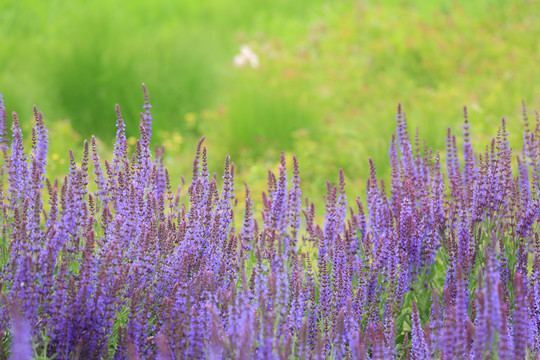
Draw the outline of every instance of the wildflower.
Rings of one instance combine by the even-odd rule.
[[[247,45],[241,45],[239,54],[235,55],[233,63],[237,67],[243,67],[247,65],[251,66],[253,68],[259,68],[259,58],[257,54]]]

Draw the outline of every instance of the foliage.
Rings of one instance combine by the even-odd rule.
[[[0,81],[9,106],[20,111],[22,127],[32,118],[31,106],[35,101],[45,113],[51,128],[61,128],[60,121],[68,119],[82,139],[94,134],[107,145],[114,135],[111,103],[124,103],[128,137],[137,137],[138,109],[137,85],[144,81],[154,90],[156,142],[172,142],[166,160],[174,179],[189,168],[175,169],[190,153],[203,134],[216,156],[210,159],[209,168],[217,170],[226,154],[234,156],[240,178],[260,178],[258,163],[269,164],[275,171],[279,162],[273,154],[284,149],[289,159],[294,152],[303,166],[304,192],[315,198],[321,186],[342,167],[347,175],[349,196],[360,194],[369,175],[367,158],[374,158],[381,176],[388,178],[387,143],[394,126],[382,120],[393,116],[393,107],[398,101],[406,105],[412,129],[420,125],[421,135],[432,148],[442,148],[447,125],[455,131],[460,127],[460,106],[468,104],[476,142],[483,145],[496,130],[501,117],[517,119],[521,99],[538,107],[539,92],[537,63],[538,45],[535,34],[540,33],[539,8],[534,0],[501,1],[481,0],[465,2],[450,0],[431,2],[422,1],[278,0],[269,1],[235,0],[130,1],[128,5],[100,0],[76,1],[3,0],[0,4]],[[259,68],[235,68],[232,59],[242,44],[247,44],[260,56]],[[520,144],[518,121],[509,121],[512,145]],[[58,153],[61,159],[67,159],[67,149]],[[260,193],[264,188],[256,186],[253,192]],[[74,151],[83,144],[72,144]],[[49,168],[56,175],[66,175]]]

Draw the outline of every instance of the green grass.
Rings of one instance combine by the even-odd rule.
[[[443,151],[447,126],[460,133],[463,105],[468,105],[475,147],[480,151],[505,116],[508,120],[513,148],[519,147],[521,134],[520,107],[522,98],[531,109],[540,108],[540,69],[537,65],[540,8],[533,0],[463,2],[447,0],[435,2],[416,1],[259,1],[239,0],[130,2],[121,6],[101,0],[71,2],[27,0],[0,3],[0,85],[10,111],[15,109],[24,121],[30,118],[34,102],[44,113],[49,127],[63,128],[59,120],[68,119],[80,137],[74,141],[65,136],[55,152],[67,159],[67,147],[81,148],[82,140],[95,132],[107,145],[115,134],[114,102],[121,105],[130,136],[137,136],[141,98],[140,83],[145,82],[150,90],[157,138],[167,144],[173,178],[189,173],[196,140],[206,135],[211,169],[220,173],[225,154],[230,153],[237,166],[239,181],[266,176],[266,167],[277,168],[280,150],[297,154],[302,168],[304,194],[319,199],[326,179],[336,179],[340,166],[345,170],[350,197],[363,193],[368,172],[368,156],[374,159],[380,174],[388,173],[388,143],[395,126],[396,103],[402,102],[413,133],[417,125],[430,146]],[[235,68],[231,62],[240,44],[249,44],[260,57],[260,68]],[[50,171],[52,175],[61,174],[61,165]]]
[[[162,129],[175,128],[185,130],[182,120],[183,114],[219,106],[215,99],[226,86],[222,75],[230,68],[239,43],[236,38],[240,32],[248,33],[281,27],[276,21],[287,23],[289,19],[304,16],[318,1],[298,1],[293,4],[284,0],[269,2],[243,0],[234,2],[234,6],[228,1],[217,0],[202,2],[192,0],[147,2],[140,1],[118,4],[101,0],[72,2],[25,0],[3,2],[0,6],[0,32],[3,38],[0,57],[2,90],[10,107],[19,111],[23,118],[30,117],[32,103],[40,104],[50,119],[67,118],[73,121],[76,130],[84,134],[94,134],[110,139],[114,133],[114,103],[120,103],[124,110],[131,134],[137,133],[138,113],[140,106],[140,83],[146,82],[150,89],[157,119],[162,120],[156,125]]]

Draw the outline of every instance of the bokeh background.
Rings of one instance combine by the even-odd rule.
[[[154,118],[154,142],[166,143],[166,162],[178,184],[180,174],[189,175],[196,142],[205,135],[211,170],[220,172],[226,153],[235,161],[238,182],[248,182],[259,194],[266,182],[267,169],[276,169],[282,149],[289,159],[294,152],[300,160],[304,194],[321,202],[327,178],[336,183],[339,167],[344,169],[351,198],[365,191],[369,157],[373,158],[380,174],[388,172],[388,147],[395,124],[396,105],[401,101],[413,136],[416,126],[428,145],[443,152],[447,127],[461,134],[463,104],[468,106],[475,148],[480,151],[496,132],[502,116],[508,120],[512,148],[520,148],[522,99],[527,104],[534,119],[534,109],[540,109],[540,5],[537,0],[412,1],[286,0],[140,0],[122,1],[86,0],[82,1],[2,0],[0,4],[0,88],[9,111],[17,111],[27,131],[32,125],[32,107],[35,103],[44,114],[51,138],[49,176],[59,176],[67,171],[69,147],[80,157],[84,139],[97,135],[102,158],[110,154],[115,134],[115,102],[121,105],[131,145],[135,142],[143,101],[141,83],[148,85]],[[242,46],[246,44],[259,63],[234,64]]]

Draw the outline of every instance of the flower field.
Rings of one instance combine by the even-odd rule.
[[[0,146],[2,150],[0,261],[0,359],[447,359],[536,359],[540,354],[540,241],[537,221],[540,215],[540,115],[530,124],[523,104],[523,149],[512,151],[504,118],[495,137],[479,152],[474,152],[466,108],[462,135],[447,131],[445,157],[409,134],[404,110],[398,105],[395,132],[389,144],[390,182],[381,179],[372,160],[364,199],[346,197],[345,174],[340,170],[338,183],[328,182],[324,195],[325,208],[318,208],[302,195],[302,164],[294,157],[288,163],[283,152],[277,172],[268,171],[268,187],[261,195],[249,192],[249,184],[235,183],[233,158],[226,157],[222,175],[210,174],[204,138],[198,143],[190,177],[172,178],[163,162],[165,147],[153,147],[151,105],[145,88],[145,99],[140,118],[140,134],[131,153],[121,110],[117,105],[117,131],[111,159],[101,159],[95,138],[84,142],[81,159],[70,153],[69,170],[63,180],[47,178],[49,136],[40,111],[35,107],[31,149],[25,151],[21,127],[15,113],[9,134],[5,103],[0,99]]]

